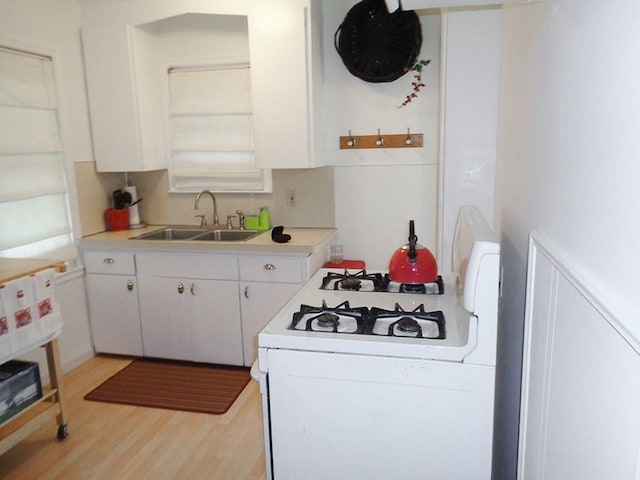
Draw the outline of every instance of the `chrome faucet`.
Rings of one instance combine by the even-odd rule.
[[[198,193],[195,200],[194,210],[198,210],[199,200],[203,194],[208,194],[211,198],[213,202],[213,225],[219,225],[219,220],[215,195],[209,190],[205,190]],[[206,225],[206,222],[202,216],[201,226]]]
[[[239,228],[243,230],[245,229],[245,217],[244,213],[240,210],[237,210],[236,213],[238,215],[239,221]]]

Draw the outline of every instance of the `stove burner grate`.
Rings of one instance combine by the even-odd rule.
[[[349,273],[346,269],[344,273],[330,272],[324,277],[320,288],[324,290],[329,290],[374,291],[380,291],[383,281],[383,277],[381,273],[369,274],[364,269],[355,273]]]
[[[446,339],[445,326],[445,319],[442,311],[434,311],[426,312],[422,303],[412,311],[407,312],[396,302],[394,310],[388,310],[375,307],[371,308],[371,314],[372,320],[370,333],[376,335],[437,339]],[[376,322],[386,325],[382,328],[376,328]],[[435,333],[433,332],[434,324],[436,329]]]
[[[400,293],[404,293],[436,295],[444,294],[444,283],[441,275],[439,275],[436,280],[432,282],[412,284],[410,283],[404,283],[396,282],[390,279],[389,274],[385,274],[381,287],[381,291]]]
[[[328,307],[324,299],[321,306],[301,305],[299,311],[295,312],[288,328],[292,330],[312,332],[344,333],[424,339],[446,339],[445,318],[442,311],[426,311],[423,303],[418,306],[411,311],[405,311],[397,302],[393,310],[371,307],[351,307],[349,301],[345,301],[335,307]]]
[[[431,295],[444,293],[444,283],[441,275],[433,282],[417,284],[401,283],[393,281],[389,278],[389,274],[375,273],[367,273],[366,269],[354,273],[344,270],[343,274],[340,272],[330,271],[323,277],[320,289],[325,290],[359,291],[366,292],[383,292],[417,294],[424,294]]]
[[[290,330],[341,333],[364,333],[369,313],[369,309],[365,307],[351,307],[348,301],[345,301],[335,307],[328,307],[324,299],[321,307],[301,305],[300,310],[294,313],[292,321],[289,327]],[[340,330],[341,325],[348,330]],[[349,326],[354,324],[354,328]]]

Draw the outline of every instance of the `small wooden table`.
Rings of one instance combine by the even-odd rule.
[[[50,381],[50,388],[43,388],[43,396],[38,400],[4,422],[0,426],[0,454],[5,452],[26,437],[54,418],[58,424],[57,437],[61,441],[68,435],[62,387],[62,373],[57,339],[59,331],[49,332],[29,345],[22,346],[19,350],[10,352],[0,352],[0,364],[36,348],[41,347],[45,348]],[[12,280],[30,275],[49,268],[54,268],[61,272],[65,270],[64,263],[56,261],[25,259],[0,259],[0,284]]]

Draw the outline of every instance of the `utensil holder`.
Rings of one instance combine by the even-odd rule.
[[[106,220],[108,229],[112,231],[127,230],[129,226],[129,208],[120,209],[116,209],[110,208],[105,211]]]

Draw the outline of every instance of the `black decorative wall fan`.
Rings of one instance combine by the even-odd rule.
[[[336,49],[350,73],[359,78],[368,82],[391,82],[408,72],[413,67],[420,52],[422,41],[421,25],[417,15],[413,10],[405,11],[399,9],[389,14],[384,0],[362,0],[350,9],[335,34],[334,40]]]

